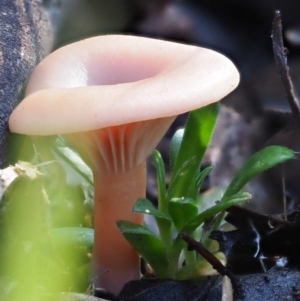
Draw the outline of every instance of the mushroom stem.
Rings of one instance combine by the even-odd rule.
[[[116,221],[120,219],[140,224],[143,222],[143,215],[132,212],[132,208],[135,202],[138,198],[145,197],[146,183],[146,164],[144,163],[125,172],[108,174],[99,172],[94,172],[95,192],[95,222],[94,220],[95,236],[93,255],[95,280],[94,281],[95,287],[104,288],[111,293],[118,294],[125,283],[131,280],[136,280],[140,278],[139,271],[139,255],[130,245],[122,235],[116,225]],[[107,269],[110,272],[103,274]]]

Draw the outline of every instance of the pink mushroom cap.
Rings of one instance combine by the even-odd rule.
[[[170,116],[175,116],[209,104],[218,101],[235,89],[239,82],[239,73],[231,61],[217,52],[203,48],[158,40],[131,36],[110,35],[91,38],[64,47],[54,52],[40,63],[35,69],[30,78],[26,92],[26,97],[10,116],[9,125],[11,131],[31,135],[48,135],[87,131],[110,126]]]

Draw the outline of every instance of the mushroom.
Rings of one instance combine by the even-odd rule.
[[[239,84],[239,74],[230,60],[218,53],[207,49],[147,38],[117,35],[109,35],[87,39],[64,47],[51,54],[36,67],[30,78],[26,92],[26,97],[13,112],[9,121],[10,131],[28,135],[45,135],[62,134],[71,145],[76,147],[93,170],[95,190],[95,214],[94,218],[95,238],[93,253],[93,262],[96,287],[101,287],[113,293],[118,293],[126,282],[139,278],[139,256],[118,231],[115,222],[120,219],[142,224],[143,216],[132,212],[132,208],[136,200],[145,196],[146,177],[145,160],[154,149],[177,115],[216,102],[228,94]],[[108,273],[102,274],[108,269]]]

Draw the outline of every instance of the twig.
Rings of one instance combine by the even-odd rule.
[[[293,115],[297,124],[300,124],[300,108],[298,100],[294,90],[293,84],[289,72],[289,68],[287,64],[287,58],[288,50],[284,47],[282,35],[282,28],[281,15],[280,11],[275,11],[274,19],[272,25],[272,33],[273,51],[278,71],[280,75],[286,94]]]
[[[242,288],[237,281],[237,280],[233,274],[210,252],[200,243],[193,239],[192,237],[185,233],[181,233],[181,238],[188,243],[189,247],[191,247],[195,250],[211,264],[213,268],[219,272],[222,276],[228,276],[228,277],[231,281],[234,291],[234,295],[243,298],[243,293]]]
[[[285,176],[285,166],[283,162],[282,167],[282,182],[283,198],[283,203],[284,219],[285,221],[289,220],[287,218],[287,206],[286,193]]]

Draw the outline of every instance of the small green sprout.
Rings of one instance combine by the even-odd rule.
[[[211,140],[217,120],[220,104],[216,103],[194,111],[190,113],[184,130],[178,130],[171,141],[170,150],[171,179],[168,189],[166,189],[165,170],[164,163],[158,150],[153,152],[153,160],[157,174],[158,200],[158,208],[154,207],[148,199],[138,199],[132,211],[154,216],[160,234],[155,234],[145,225],[143,226],[125,221],[118,221],[117,225],[124,236],[129,242],[151,266],[158,278],[167,278],[184,279],[199,278],[210,273],[206,262],[193,251],[188,251],[186,245],[180,236],[180,232],[185,232],[196,239],[202,238],[202,243],[213,251],[209,233],[202,236],[202,226],[205,221],[217,215],[219,216],[211,228],[211,230],[218,228],[223,220],[225,210],[234,205],[241,205],[251,200],[251,194],[241,191],[247,182],[259,174],[276,165],[295,158],[294,152],[282,146],[270,146],[265,148],[252,156],[237,173],[225,191],[221,200],[205,210],[199,199],[199,192],[204,180],[212,169],[212,165],[200,171],[202,160]],[[216,256],[225,260],[219,252],[215,252]]]

